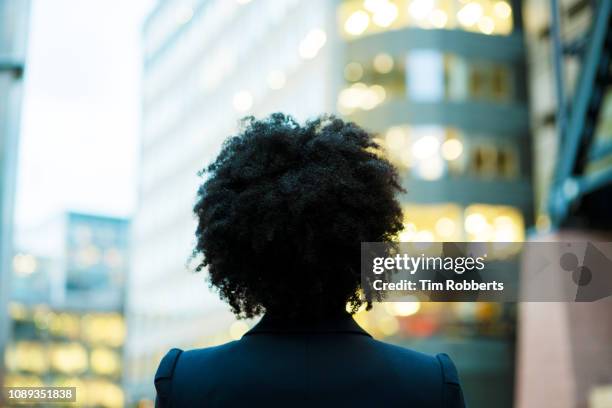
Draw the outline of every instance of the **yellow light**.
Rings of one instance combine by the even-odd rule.
[[[308,32],[306,36],[301,42],[299,46],[299,54],[302,58],[307,59],[311,59],[315,57],[326,42],[327,38],[325,31],[319,28],[315,28]]]
[[[449,161],[455,160],[462,154],[463,150],[463,146],[461,142],[457,139],[448,139],[443,143],[441,147],[441,151],[443,158]]]
[[[360,106],[363,93],[367,90],[367,86],[362,83],[356,83],[351,86],[342,90],[338,96],[339,102],[342,107],[351,109],[356,108]]]
[[[375,95],[376,99],[376,103],[377,105],[381,103],[385,100],[386,96],[386,91],[384,87],[380,85],[374,85],[370,86],[369,91],[373,93]]]
[[[499,17],[499,18],[506,19],[510,17],[512,13],[512,10],[510,6],[507,2],[503,1],[500,1],[494,4],[494,11],[495,15]]]
[[[415,158],[422,160],[430,158],[436,155],[438,151],[440,145],[439,141],[436,137],[429,135],[422,137],[414,142],[412,148],[412,152]]]
[[[472,26],[482,17],[483,13],[483,9],[481,5],[474,2],[470,2],[458,11],[457,16],[460,23],[465,26]]]
[[[400,242],[408,242],[412,241],[415,237],[416,233],[416,228],[414,224],[412,223],[406,223],[408,224],[404,224],[404,230],[400,233],[398,238]]]
[[[410,151],[408,150],[402,150],[400,154],[400,160],[403,165],[407,167],[410,167],[412,164],[412,156]]]
[[[486,218],[482,214],[478,213],[474,213],[467,216],[465,220],[465,230],[470,233],[475,234],[480,233],[485,230],[488,225]]]
[[[434,3],[433,0],[412,0],[408,10],[410,14],[414,19],[419,20],[425,19],[432,11],[434,7]]]
[[[36,258],[32,255],[28,254],[16,254],[13,259],[13,268],[15,272],[19,275],[30,275],[36,271],[37,266],[37,262]]]
[[[85,340],[93,344],[103,344],[115,347],[121,346],[124,341],[126,333],[125,323],[122,316],[117,313],[94,313],[83,316],[82,321],[82,335]]]
[[[346,65],[344,72],[344,75],[347,81],[353,82],[357,81],[361,79],[363,74],[363,69],[362,65],[356,62],[351,62]]]
[[[435,227],[437,234],[445,238],[450,237],[455,233],[456,227],[455,222],[451,219],[447,217],[441,217],[436,223]]]
[[[516,225],[512,218],[503,214],[502,216],[498,216],[493,220],[494,230],[494,240],[498,242],[514,242],[518,240],[519,236]]]
[[[373,61],[374,70],[382,74],[386,74],[392,71],[394,64],[393,58],[388,54],[383,53],[376,55]]]
[[[241,321],[235,321],[230,327],[230,335],[232,339],[237,340],[241,338],[249,329],[249,327],[245,322]]]
[[[413,301],[409,302],[385,302],[385,308],[388,313],[395,316],[410,316],[416,314],[420,310],[421,306],[420,301]]]
[[[434,242],[434,236],[432,232],[428,230],[420,230],[422,231],[417,232],[414,239],[416,242],[423,243]]]
[[[369,11],[373,13],[377,11],[381,8],[388,4],[388,0],[364,0],[364,8]]]
[[[481,32],[488,35],[493,33],[495,26],[493,19],[487,16],[483,16],[478,22],[478,27]]]
[[[432,25],[437,28],[444,28],[448,20],[447,14],[442,10],[438,9],[434,10],[431,14],[429,20]]]
[[[267,77],[267,81],[268,85],[271,89],[276,90],[283,88],[286,82],[286,78],[284,73],[282,71],[278,70],[274,70],[269,73]]]
[[[233,98],[233,105],[236,110],[240,112],[245,112],[251,109],[253,102],[253,98],[250,92],[246,91],[247,90],[243,90],[236,93]]]
[[[357,10],[349,16],[344,25],[344,28],[346,32],[352,35],[360,35],[366,30],[369,25],[369,15],[365,11],[361,10]]]
[[[92,350],[90,357],[90,362],[92,370],[97,373],[103,375],[115,375],[121,372],[121,364],[120,359],[117,353],[112,350],[108,349],[100,348],[96,348]]]
[[[390,127],[386,133],[385,139],[387,147],[392,150],[398,150],[402,149],[405,145],[406,141],[406,137],[404,131],[399,127]]]
[[[389,27],[398,16],[398,10],[396,5],[392,3],[383,3],[374,13],[372,19],[375,24],[381,27]]]
[[[51,351],[50,353],[52,366],[57,370],[63,373],[72,374],[84,372],[87,368],[88,364],[87,352],[81,344],[77,343],[59,343],[51,345]]]
[[[10,317],[14,320],[25,320],[28,314],[26,307],[23,304],[15,302],[10,302],[9,305],[9,313]]]

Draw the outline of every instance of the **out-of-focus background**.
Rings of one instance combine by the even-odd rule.
[[[0,384],[78,386],[79,407],[151,407],[154,396],[152,378],[161,356],[171,347],[204,347],[239,338],[255,322],[236,321],[205,283],[205,274],[193,274],[188,265],[195,226],[191,211],[198,182],[197,172],[218,152],[222,140],[236,130],[239,117],[284,111],[301,120],[330,111],[371,129],[401,172],[408,193],[401,197],[406,212],[402,241],[608,240],[612,221],[612,95],[609,91],[612,35],[608,0],[190,0],[154,1],[0,0],[0,357]],[[425,303],[415,302],[381,304],[355,318],[377,338],[428,352],[448,352],[459,367],[469,407],[612,407],[612,303]]]

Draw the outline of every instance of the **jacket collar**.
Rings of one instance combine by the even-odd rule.
[[[244,336],[259,334],[290,333],[311,334],[320,333],[324,334],[329,333],[339,333],[363,335],[372,337],[357,324],[350,314],[346,313],[329,316],[320,319],[304,318],[293,319],[281,318],[265,315],[262,318],[252,329],[247,332]]]

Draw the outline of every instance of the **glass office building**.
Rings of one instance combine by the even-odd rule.
[[[240,337],[249,326],[244,322],[235,322],[226,305],[207,289],[204,273],[195,274],[186,268],[194,238],[195,222],[191,212],[200,178],[196,175],[219,151],[223,139],[236,131],[239,119],[250,114],[259,116],[281,110],[303,119],[325,111],[333,111],[341,76],[336,76],[335,43],[335,11],[331,2],[317,0],[308,2],[268,0],[248,1],[216,1],[161,1],[145,22],[143,37],[144,44],[143,125],[139,195],[139,203],[134,221],[132,277],[129,293],[129,333],[126,372],[126,388],[130,402],[150,401],[154,394],[152,378],[161,357],[172,347],[186,348],[216,344]]]
[[[517,2],[468,0],[342,1],[338,12],[338,29],[343,40],[344,84],[338,95],[338,112],[377,133],[379,142],[400,171],[407,193],[401,197],[405,215],[405,229],[400,236],[401,241],[478,241],[519,242],[524,240],[526,227],[532,222],[531,149],[525,79],[521,12]],[[469,405],[511,407],[513,400],[515,311],[513,307],[489,303],[428,303],[416,299],[411,303],[384,304],[357,318],[373,332],[392,341],[431,353],[444,350],[454,358],[459,369]]]
[[[128,264],[128,221],[121,219],[77,213],[67,213],[23,234],[19,240],[19,249],[12,258],[13,282],[9,307],[10,337],[5,356],[7,367],[6,386],[77,386],[77,403],[84,407],[124,407],[124,395],[121,387],[122,381],[123,346],[126,334],[126,327],[123,315],[125,282]]]

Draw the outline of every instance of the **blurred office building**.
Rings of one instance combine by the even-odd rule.
[[[577,0],[525,0],[524,5],[530,93],[531,123],[533,134],[537,232],[531,239],[543,241],[578,241],[611,242],[612,221],[612,93],[610,89],[612,46],[611,2],[606,0],[589,1]],[[552,406],[563,408],[578,407],[600,408],[612,406],[612,307],[608,298],[591,303],[525,303],[520,305],[521,333],[519,337],[517,407]],[[590,262],[585,254],[584,263]]]
[[[172,347],[206,346],[239,337],[249,325],[234,320],[214,294],[208,293],[202,276],[183,269],[189,256],[196,224],[190,212],[199,180],[195,174],[219,151],[221,140],[235,131],[238,118],[251,114],[259,117],[275,111],[289,112],[301,120],[325,112],[335,112],[374,131],[390,157],[399,167],[408,192],[402,199],[406,215],[403,241],[522,241],[532,220],[531,160],[521,15],[518,2],[490,0],[334,1],[298,1],[243,0],[161,2],[148,18],[144,30],[144,77],[142,154],[139,207],[134,222],[134,252],[129,304],[130,333],[127,346],[126,383],[129,402],[150,400],[153,396],[152,376],[162,355]],[[470,405],[509,407],[513,401],[515,309],[495,304],[436,304],[415,302],[377,306],[373,312],[357,316],[360,322],[379,337],[425,350],[449,351],[461,369]]]
[[[6,386],[77,386],[77,402],[84,407],[124,407],[122,384],[122,358],[126,327],[123,316],[125,283],[128,265],[128,221],[124,219],[70,212],[52,219],[39,227],[20,233],[17,243],[19,249],[12,258],[13,281],[9,305],[10,337],[5,356],[7,367]]]
[[[227,307],[207,287],[204,273],[196,274],[185,268],[194,242],[195,222],[191,212],[200,178],[196,174],[218,153],[223,139],[236,131],[239,118],[252,114],[259,116],[281,110],[303,119],[334,109],[340,78],[335,52],[335,10],[332,2],[318,0],[306,2],[269,0],[245,1],[197,1],[160,2],[144,25],[143,130],[141,152],[139,203],[134,221],[133,242],[134,246],[129,295],[129,337],[127,346],[126,385],[129,402],[149,401],[154,397],[153,375],[162,356],[172,347],[192,348],[212,345],[240,337],[249,326],[243,322],[235,322]]]
[[[376,132],[389,157],[400,171],[407,193],[401,197],[405,215],[405,229],[399,239],[413,242],[454,241],[514,242],[524,240],[526,227],[532,222],[531,151],[520,2],[453,0],[371,1],[343,1],[338,8],[338,29],[343,40],[342,55],[345,84],[338,94],[338,111],[348,118]],[[391,341],[430,353],[445,351],[453,357],[460,371],[468,405],[475,406],[513,407],[515,309],[512,305],[484,303],[422,303],[416,298],[412,303],[386,303],[357,318],[371,331]]]
[[[22,87],[29,8],[29,1],[0,1],[0,357],[6,344],[9,323],[6,311],[11,278],[10,263],[12,251],[12,231],[15,190],[17,150],[19,129]],[[0,358],[0,388],[3,384],[4,368]]]

